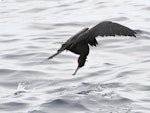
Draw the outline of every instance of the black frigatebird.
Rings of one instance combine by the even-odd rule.
[[[78,64],[77,68],[73,74],[74,76],[78,70],[85,65],[86,59],[89,53],[89,45],[93,46],[97,46],[98,42],[97,43],[96,37],[100,36],[104,37],[105,36],[117,36],[115,35],[122,36],[131,36],[136,37],[136,32],[129,28],[120,24],[113,22],[109,21],[105,21],[98,24],[90,29],[89,28],[85,28],[80,31],[74,35],[70,38],[64,43],[62,45],[57,51],[56,53],[46,59],[47,60],[51,59],[65,50],[68,50],[76,54],[80,55],[78,59]]]

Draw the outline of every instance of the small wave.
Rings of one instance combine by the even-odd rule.
[[[142,9],[149,11],[150,11],[150,7],[149,6]]]
[[[29,9],[19,12],[22,13],[39,13],[39,12],[47,10],[49,8],[31,8],[33,9]]]
[[[47,113],[49,112],[44,112],[40,110],[31,110],[33,111],[28,111],[28,113]]]
[[[48,24],[35,23],[33,23],[31,24],[27,27],[32,29],[32,30],[36,29],[37,30],[51,30],[56,28],[54,27],[50,24],[46,23]]]
[[[138,30],[133,30],[138,34],[145,34],[150,35],[150,32],[142,30],[136,29]]]
[[[62,99],[57,99],[53,100],[53,101],[42,104],[41,107],[47,108],[53,110],[55,110],[57,108],[58,111],[61,110],[67,111],[65,110],[69,109],[75,110],[79,111],[77,110],[82,111],[87,110],[87,108],[85,108],[81,103],[80,104],[78,100],[70,99],[72,100]]]
[[[116,18],[112,18],[108,20],[119,21],[126,21],[130,19],[126,17],[118,17]]]
[[[59,105],[57,106],[61,105],[59,106],[68,105],[70,104],[65,100],[63,99],[57,99],[55,100],[54,100],[50,102],[42,104],[43,107],[48,107],[50,105]]]
[[[18,72],[18,71],[11,69],[0,69],[0,74],[3,75],[8,75],[13,74],[17,72]]]
[[[17,102],[6,102],[8,103],[4,103],[0,104],[0,109],[3,110],[9,111],[13,110],[17,110],[27,107],[29,105],[27,103]],[[8,108],[9,108],[9,109],[8,110]]]
[[[3,43],[14,43],[22,40],[18,39],[6,39],[8,40],[5,39],[0,41]]]

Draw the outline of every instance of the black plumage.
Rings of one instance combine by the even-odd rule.
[[[131,36],[136,37],[136,32],[125,26],[121,25],[120,24],[109,21],[105,21],[98,24],[92,28],[91,29],[87,28],[82,29],[82,30],[70,38],[63,44],[62,45],[60,49],[58,49],[57,53],[56,53],[48,58],[47,60],[48,60],[54,57],[65,50],[68,50],[76,54],[78,54],[80,55],[78,59],[78,66],[76,70],[73,75],[75,75],[78,69],[84,66],[87,56],[89,53],[89,45],[94,46],[96,46],[98,43],[96,39],[97,36],[103,36],[101,37],[108,36],[116,36],[114,35],[123,36]]]

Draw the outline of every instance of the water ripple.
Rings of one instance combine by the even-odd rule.
[[[0,77],[0,106],[1,112],[6,113],[57,113],[63,112],[66,113],[149,113],[150,109],[149,104],[149,100],[150,85],[149,78],[150,56],[149,51],[150,45],[149,16],[150,4],[149,0],[142,1],[138,0],[137,1],[125,0],[113,2],[109,0],[104,1],[94,0],[77,0],[73,1],[65,0],[14,0],[1,0],[0,11],[1,16],[0,23],[1,28],[0,33]],[[136,38],[124,37],[97,37],[99,45],[96,47],[90,47],[90,54],[88,55],[86,65],[80,70],[76,76],[71,76],[78,64],[77,63],[78,56],[70,52],[64,52],[52,59],[43,63],[40,63],[58,50],[61,44],[77,32],[86,27],[90,28],[100,22],[107,20],[111,20],[131,28],[137,33]]]

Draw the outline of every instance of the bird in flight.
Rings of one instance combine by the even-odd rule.
[[[56,53],[49,57],[45,60],[44,61],[51,59],[65,50],[68,50],[74,53],[79,55],[78,61],[78,65],[73,75],[75,75],[79,69],[85,65],[86,59],[89,53],[89,45],[93,46],[97,46],[98,44],[96,37],[101,36],[101,37],[108,36],[117,36],[115,35],[122,36],[131,36],[136,37],[136,32],[131,29],[127,27],[114,22],[109,21],[105,21],[98,24],[90,29],[89,28],[85,28],[80,31],[74,35],[70,38],[64,43],[62,45],[57,51]]]

